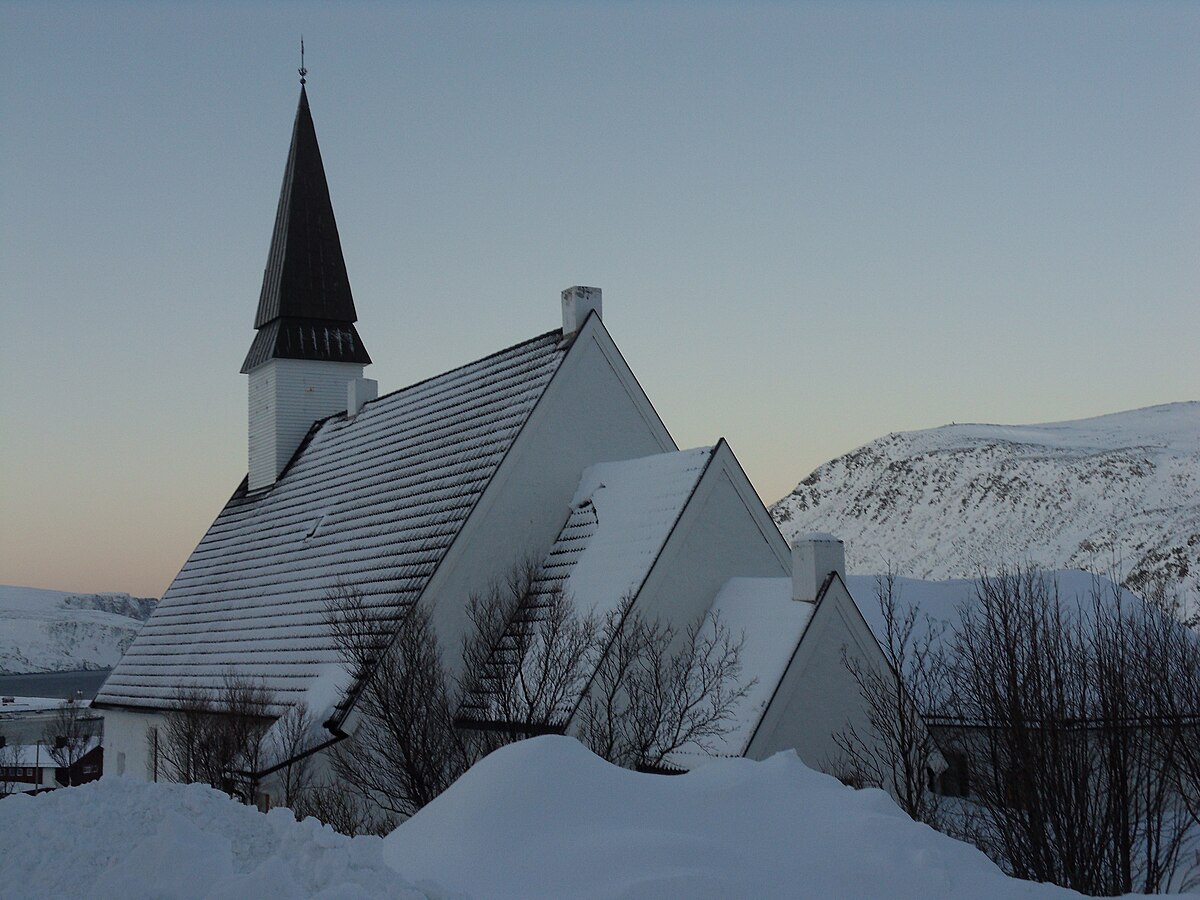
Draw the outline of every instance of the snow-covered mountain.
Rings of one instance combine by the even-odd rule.
[[[158,601],[119,593],[77,594],[32,588],[0,585],[0,674],[28,673],[110,668],[118,661]]]
[[[1200,401],[1164,405],[1081,420],[1030,426],[959,425],[888,435],[821,466],[771,509],[785,537],[811,531],[831,531],[846,541],[847,569],[862,573],[881,572],[890,564],[901,574],[926,579],[964,578],[1002,564],[1027,563],[1051,569],[1081,568],[1106,574],[1116,568],[1126,584],[1136,589],[1148,578],[1162,573],[1181,585],[1192,611],[1200,607]]]

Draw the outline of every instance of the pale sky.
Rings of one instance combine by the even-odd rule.
[[[1200,3],[426,3],[6,3],[0,6],[0,384],[0,583],[159,596],[246,472],[246,382],[238,370],[248,346],[296,104],[299,35],[305,36],[311,102],[365,344],[376,362],[366,372],[390,391],[560,325],[559,291],[576,283],[603,287],[606,324],[681,448],[728,439],[765,502],[775,502],[820,463],[886,433],[964,421],[1026,423],[1076,418],[1200,396]]]

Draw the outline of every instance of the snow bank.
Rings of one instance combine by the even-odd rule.
[[[610,766],[567,737],[543,737],[501,749],[475,766],[435,802],[386,838],[346,838],[310,819],[298,824],[285,809],[263,815],[205,787],[141,783],[107,776],[98,783],[33,797],[15,796],[0,800],[0,895],[7,900],[30,898],[337,898],[531,898],[890,898],[988,898],[994,900],[1080,896],[1066,890],[1006,878],[981,852],[908,820],[882,791],[853,791],[807,768],[791,753],[765,761],[721,760],[681,777],[644,775]]]
[[[193,898],[325,898],[331,900],[426,898],[382,862],[383,839],[372,837],[347,838],[310,818],[298,824],[287,810],[275,810],[266,816],[207,787],[143,783],[107,776],[93,784],[32,797],[14,796],[0,800],[0,832],[5,838],[0,860],[0,894],[7,900],[26,898]]]
[[[760,764],[742,759],[715,762],[686,775],[672,777],[639,774],[608,765],[570,738],[542,737],[504,748],[479,762],[448,791],[385,839],[385,859],[411,880],[429,879],[478,898],[764,898],[801,896],[839,898],[1023,898],[1080,896],[1071,891],[1006,878],[981,852],[907,819],[884,793],[872,790],[855,792],[804,766],[794,754],[780,754]]]

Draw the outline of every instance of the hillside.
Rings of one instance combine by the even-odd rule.
[[[900,574],[925,579],[964,578],[1003,563],[1027,563],[1054,569],[1082,568],[1107,573],[1115,565],[1127,584],[1136,589],[1148,578],[1163,574],[1181,584],[1191,609],[1200,605],[1200,401],[1164,405],[1081,420],[1028,426],[951,425],[929,430],[890,434],[819,467],[770,510],[786,537],[810,531],[832,531],[846,542],[848,570],[863,573],[881,572],[891,564]]]
[[[119,593],[79,594],[23,587],[0,585],[0,675],[110,668],[118,661],[158,601]]]

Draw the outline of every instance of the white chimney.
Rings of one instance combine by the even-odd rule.
[[[574,286],[562,291],[562,298],[563,330],[564,337],[574,334],[582,327],[590,312],[594,310],[598,316],[602,316],[602,290],[596,287]]]
[[[353,420],[364,404],[378,397],[378,380],[363,378],[356,378],[347,382],[347,417]]]
[[[815,602],[822,585],[830,572],[836,571],[843,580],[845,579],[845,559],[843,542],[829,533],[810,533],[799,536],[792,544],[793,581],[792,594],[794,601]]]

